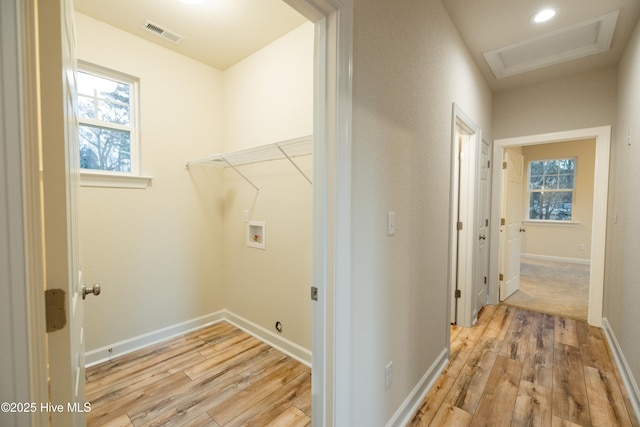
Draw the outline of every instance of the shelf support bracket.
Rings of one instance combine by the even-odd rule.
[[[313,185],[311,180],[310,179],[300,168],[293,160],[282,148],[277,142],[276,146],[280,151],[289,161],[311,185]]]
[[[250,180],[243,174],[232,164],[223,156],[220,156],[223,161],[237,173],[257,191],[259,192],[260,191],[258,187]]]

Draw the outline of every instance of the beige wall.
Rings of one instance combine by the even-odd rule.
[[[232,171],[193,165],[186,171],[184,162],[216,153],[312,134],[313,25],[306,24],[224,73],[82,15],[76,15],[80,59],[139,77],[141,94],[142,174],[154,177],[152,186],[145,190],[82,187],[81,192],[82,238],[86,283],[102,283],[103,294],[86,302],[87,352],[194,319],[225,308],[272,332],[275,320],[284,323],[283,337],[310,350],[311,331],[309,290],[311,275],[311,185],[287,162],[278,161],[244,169],[262,187],[259,195]],[[267,251],[247,248],[242,210],[249,208],[251,219],[267,221]],[[309,157],[300,162],[311,176],[311,161]]]
[[[493,99],[493,138],[499,139],[602,126],[614,125],[616,118],[616,97],[617,71],[616,67],[611,67],[504,91],[495,93]]]
[[[213,189],[222,181],[218,175],[209,173],[196,182],[184,167],[184,161],[217,151],[221,138],[222,80],[221,72],[83,15],[76,14],[78,53],[80,59],[126,73],[140,78],[141,166],[141,174],[154,177],[152,186],[144,190],[84,187],[80,191],[80,210],[82,221],[82,251],[86,284],[101,283],[103,291],[99,297],[86,299],[86,350],[91,350],[202,316],[223,308],[221,280],[222,258],[222,211],[219,207],[220,194]]]
[[[449,226],[452,102],[456,102],[464,112],[480,126],[487,136],[491,136],[491,94],[439,0],[411,0],[403,2],[402,7],[385,0],[355,0],[354,6],[352,198],[351,347],[351,363],[349,383],[353,385],[351,400],[351,425],[384,426],[448,345],[447,278]],[[386,220],[388,211],[396,212],[396,234],[387,237]],[[385,364],[393,361],[393,384],[385,390]]]
[[[526,219],[527,215],[528,180],[527,182],[528,166],[530,161],[577,157],[576,166],[572,224],[557,224],[549,225],[534,221],[525,223],[526,232],[523,236],[522,254],[572,259],[588,261],[590,259],[593,200],[594,170],[595,164],[595,140],[587,140],[526,146],[522,148],[525,166],[523,211]],[[582,250],[580,245],[585,245]]]
[[[638,24],[619,65],[618,112],[617,129],[612,140],[611,178],[610,185],[609,211],[607,227],[607,257],[605,269],[604,306],[604,316],[608,320],[628,363],[636,384],[635,402],[640,404],[637,386],[640,381],[640,337],[637,326],[639,318],[640,296],[640,287],[637,282],[640,275],[640,223],[637,217],[640,210],[640,114],[640,24]],[[631,140],[627,140],[628,131],[631,131]]]

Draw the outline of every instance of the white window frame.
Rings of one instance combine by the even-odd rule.
[[[127,128],[130,133],[130,154],[131,172],[120,172],[80,168],[81,186],[124,188],[147,188],[151,182],[151,177],[140,176],[140,122],[139,99],[139,79],[135,77],[94,64],[78,60],[78,71],[125,83],[130,85],[130,124]],[[111,127],[117,130],[122,130],[122,126],[110,126],[101,121],[78,117],[78,124],[97,125],[104,127]]]
[[[528,223],[548,224],[567,225],[574,225],[576,222],[574,210],[575,204],[576,181],[578,166],[578,158],[574,156],[562,156],[564,157],[539,159],[529,160],[527,164],[526,199],[526,217],[525,221]],[[531,167],[532,163],[537,162],[557,161],[560,160],[574,160],[573,185],[571,189],[559,189],[531,190],[530,186],[531,182]],[[530,218],[530,214],[531,192],[543,192],[545,191],[552,192],[564,192],[571,191],[571,200],[572,204],[571,213],[571,220],[544,219],[534,219]]]

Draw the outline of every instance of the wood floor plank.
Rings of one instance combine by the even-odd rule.
[[[126,414],[124,414],[110,421],[101,424],[102,427],[133,427],[133,425],[130,420]]]
[[[552,418],[552,427],[585,427],[580,425],[579,425],[564,419],[555,415]]]
[[[444,402],[438,410],[431,424],[435,426],[460,427],[465,427],[470,425],[473,415],[459,408]]]
[[[236,365],[231,369],[208,376],[203,376],[190,383],[171,390],[171,392],[157,397],[152,403],[140,406],[128,413],[134,425],[178,425],[197,416],[223,400],[237,396],[243,390],[262,378],[271,374],[292,361],[270,347],[269,352],[263,354],[252,362],[247,361],[241,365]]]
[[[292,408],[297,412],[303,414],[305,419],[310,420],[310,417],[305,414],[293,405],[293,401],[297,398],[300,391],[311,387],[311,373],[303,372],[300,376],[281,386],[256,404],[245,410],[231,421],[225,424],[225,427],[239,427],[247,425],[254,426],[263,426],[268,424],[275,419],[281,414]]]
[[[499,347],[494,338],[481,337],[468,359],[465,367],[459,375],[446,398],[445,401],[470,413],[474,414],[481,398],[495,362],[498,355],[497,351]]]
[[[499,341],[503,341],[505,337],[513,316],[515,309],[509,306],[503,305],[499,305],[496,309],[489,322],[488,323],[485,333],[486,336],[494,338]]]
[[[543,427],[550,426],[552,421],[552,389],[543,387],[528,381],[521,381],[513,413],[512,426]]]
[[[438,379],[425,398],[407,427],[429,426],[435,417],[438,410],[441,407],[455,380],[453,377],[443,374]]]
[[[464,330],[459,333],[457,339],[451,344],[450,348],[449,363],[445,369],[445,374],[456,378],[463,368],[477,341],[480,335],[478,331],[471,328],[464,328]]]
[[[579,348],[556,341],[554,351],[553,394],[553,414],[574,423],[587,426],[591,424],[586,388]]]
[[[527,350],[532,327],[531,316],[529,313],[523,310],[516,309],[513,317],[506,332],[500,351],[500,355],[519,361],[524,362]]]
[[[518,391],[523,366],[523,362],[499,355],[496,360],[483,394],[473,418],[471,426],[489,426],[493,427],[506,426],[510,426]]]
[[[294,361],[287,361],[275,371],[253,383],[232,397],[224,400],[207,411],[218,424],[224,426],[235,418],[263,400],[267,396],[276,391],[285,384],[291,381],[303,373],[307,368],[298,362]]]
[[[555,317],[555,326],[554,330],[555,334],[555,341],[576,347],[579,347],[579,342],[577,333],[576,320],[562,317]]]
[[[523,368],[522,381],[526,381],[538,386],[544,387],[550,390],[552,389],[553,368],[554,334],[555,321],[553,317],[545,314],[537,313],[532,313],[532,330],[527,349],[526,358]]]
[[[629,414],[626,408],[616,379],[613,373],[607,372],[588,366],[584,368],[590,414],[593,425],[598,426],[608,426],[631,427],[631,420]]]
[[[157,396],[162,393],[166,393],[167,387],[178,388],[182,385],[186,385],[190,383],[190,379],[182,372],[178,372],[159,381],[154,382],[143,389],[134,391],[128,394],[124,394],[113,400],[99,399],[92,401],[92,411],[87,414],[87,421],[88,425],[93,425],[100,426],[109,421],[115,419],[122,414],[126,414],[146,405],[152,405],[157,400]]]
[[[582,359],[582,363],[587,366],[613,373],[614,369],[607,349],[607,345],[602,331],[583,322],[577,322],[576,328],[580,345]]]
[[[266,427],[305,427],[311,425],[311,421],[309,417],[295,407],[292,407],[285,411],[276,418],[267,424],[255,424],[255,426],[263,425]]]

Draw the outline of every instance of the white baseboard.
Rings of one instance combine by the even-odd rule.
[[[85,366],[89,367],[155,344],[224,320],[224,309],[216,312],[174,325],[108,345],[85,353]],[[112,349],[111,354],[108,349]]]
[[[135,351],[181,335],[199,329],[221,321],[227,321],[232,324],[291,357],[310,367],[311,363],[311,352],[307,349],[281,337],[250,321],[227,310],[221,310],[216,312],[132,338],[111,344],[85,353],[85,366],[88,367],[102,363]],[[111,354],[108,349],[112,349]]]
[[[537,259],[542,260],[570,263],[589,265],[591,263],[590,259],[578,259],[574,258],[562,257],[543,255],[534,254],[522,253],[521,258]]]
[[[386,427],[399,427],[408,425],[412,418],[418,410],[424,399],[435,383],[447,365],[448,361],[448,349],[443,349],[439,356],[427,371],[404,401],[399,408],[386,425]]]
[[[311,367],[311,351],[268,330],[238,315],[227,310],[224,310],[225,314],[225,320],[237,327],[279,350],[309,367]]]
[[[602,318],[602,326],[604,333],[612,352],[614,359],[623,381],[625,387],[628,393],[636,418],[636,419],[640,419],[640,390],[631,370],[626,360],[625,356],[609,323],[607,318]]]

